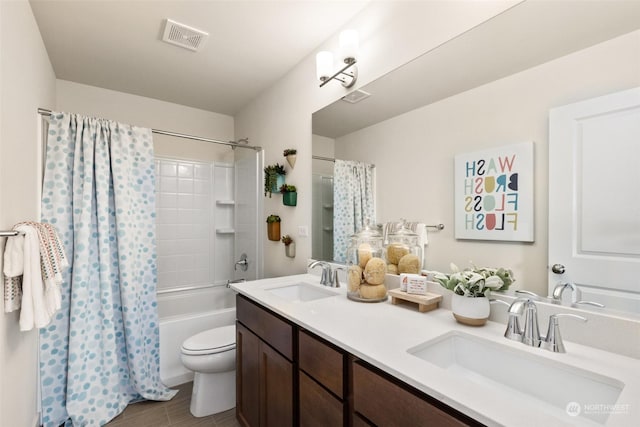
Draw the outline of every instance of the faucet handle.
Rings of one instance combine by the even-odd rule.
[[[580,321],[584,323],[589,320],[585,317],[573,314],[563,313],[554,314],[549,317],[549,324],[547,334],[544,340],[544,347],[553,352],[566,353],[566,352],[560,332],[558,320],[561,317],[572,318]]]
[[[603,308],[605,307],[605,305],[597,302],[589,301],[578,301],[574,304],[581,305],[587,305]]]
[[[338,288],[342,286],[340,285],[338,271],[347,271],[346,267],[338,266],[339,267],[335,267],[333,271],[333,287],[334,287]]]
[[[489,300],[490,304],[502,304],[508,307],[511,305],[505,301],[497,299],[492,298]]]
[[[533,292],[525,290],[516,290],[515,293],[520,294],[522,294],[530,296],[536,299],[540,299],[541,298],[540,295],[537,294]]]

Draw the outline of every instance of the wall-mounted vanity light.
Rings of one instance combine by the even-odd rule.
[[[317,77],[321,82],[320,87],[335,79],[341,82],[344,87],[349,88],[353,86],[357,79],[357,67],[355,67],[358,48],[358,34],[356,30],[345,30],[340,33],[339,39],[340,43],[339,57],[345,65],[339,70],[334,72],[334,62],[333,53],[328,51],[321,51],[316,56],[316,63]]]

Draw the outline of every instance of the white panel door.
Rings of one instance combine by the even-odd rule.
[[[560,281],[572,281],[583,289],[583,298],[604,302],[611,308],[640,312],[640,88],[624,91],[550,110],[549,138],[549,292]],[[564,265],[565,274],[555,274],[550,267],[555,264]]]

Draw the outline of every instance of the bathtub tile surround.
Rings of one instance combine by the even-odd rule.
[[[228,230],[233,229],[234,217],[234,207],[232,203],[222,204],[216,201],[232,201],[234,189],[233,175],[234,166],[222,163],[201,162],[159,157],[155,159],[155,167],[158,177],[156,185],[158,252],[158,291],[189,286],[205,286],[213,284],[224,284],[232,275],[234,237],[233,233],[216,233],[215,228]]]

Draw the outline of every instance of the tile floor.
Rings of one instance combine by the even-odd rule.
[[[235,408],[225,412],[205,417],[197,418],[191,415],[189,409],[192,383],[190,382],[171,388],[179,390],[178,394],[170,401],[164,402],[154,402],[146,401],[129,405],[124,412],[106,425],[106,427],[241,427],[235,417]]]

